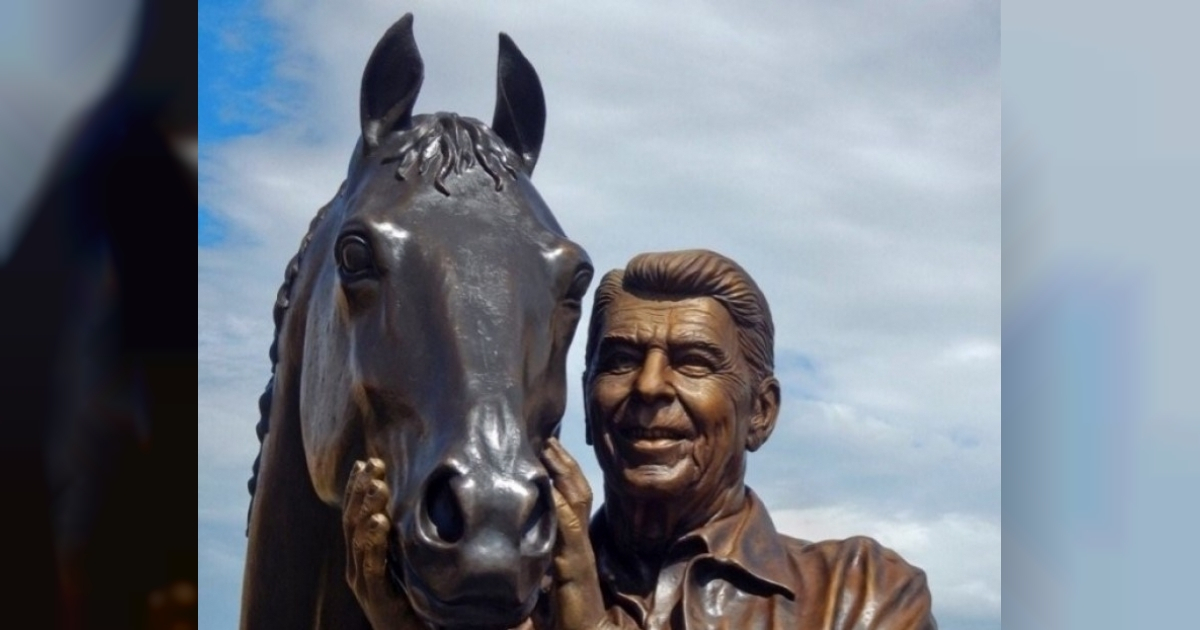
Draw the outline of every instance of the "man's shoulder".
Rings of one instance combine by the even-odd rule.
[[[802,557],[809,561],[819,561],[828,566],[840,565],[862,569],[869,567],[886,567],[897,572],[924,576],[923,570],[910,564],[894,550],[883,545],[875,539],[867,536],[855,536],[843,539],[834,539],[815,542],[780,534],[781,539],[792,557]]]
[[[886,620],[882,627],[936,629],[931,609],[931,597],[924,571],[908,562],[896,552],[870,537],[862,536],[813,542],[780,535],[792,562],[799,573],[808,597],[816,597],[818,601],[841,601],[848,606],[836,614],[854,616],[857,611],[873,610],[885,612]]]

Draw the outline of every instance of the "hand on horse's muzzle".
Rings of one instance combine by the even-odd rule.
[[[379,629],[426,627],[416,613],[407,595],[391,573],[400,567],[389,566],[389,557],[395,558],[394,550],[390,549],[393,524],[388,512],[391,491],[385,481],[385,463],[378,459],[356,462],[351,471],[343,501],[343,522],[347,557],[346,580],[373,628]],[[554,480],[552,488],[556,512],[560,541],[556,555],[558,561],[581,554],[591,560],[586,528],[592,493],[577,465],[556,442],[556,449],[544,459]],[[566,614],[555,615],[567,621],[590,619],[599,600],[592,600],[590,588],[582,599],[577,595],[577,580],[568,578],[569,585],[562,593],[553,593],[557,605],[566,607]],[[589,562],[571,562],[577,572],[595,577],[594,559]],[[572,532],[567,538],[571,543],[564,549],[561,541],[563,522]],[[526,620],[518,626],[524,629],[536,625],[532,620]],[[561,619],[546,620],[552,628]],[[552,590],[554,580],[547,580]],[[556,585],[561,591],[564,583]]]
[[[588,527],[593,496],[591,489],[579,465],[556,438],[550,438],[541,458],[551,476],[553,497],[558,526],[553,565],[553,578],[547,593],[550,619],[545,623],[558,630],[615,628],[608,618],[604,606],[595,557],[589,536]]]
[[[387,562],[389,534],[392,525],[387,513],[390,491],[384,479],[385,465],[380,459],[371,459],[366,462],[356,462],[351,472],[344,498],[343,519],[347,559],[346,580],[373,628],[378,629],[422,627],[412,610],[406,595],[397,588],[389,577]]]

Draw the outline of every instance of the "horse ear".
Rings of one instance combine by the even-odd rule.
[[[499,48],[496,103],[492,126],[497,135],[521,156],[526,175],[531,175],[538,158],[543,139],[546,111],[543,91],[535,70],[508,35],[501,33],[499,37]]]
[[[383,135],[406,126],[411,122],[412,111],[423,80],[423,63],[416,45],[412,30],[413,16],[408,12],[386,32],[375,48],[364,70],[360,95],[360,113],[364,152],[369,152],[377,148]]]

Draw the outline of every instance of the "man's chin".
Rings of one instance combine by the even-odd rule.
[[[691,461],[684,459],[672,465],[658,464],[646,464],[625,467],[621,474],[620,492],[636,498],[675,499],[680,498],[680,493],[690,490],[696,479]]]

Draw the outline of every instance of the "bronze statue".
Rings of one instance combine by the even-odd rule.
[[[586,252],[567,238],[529,180],[539,154],[545,122],[544,96],[535,70],[506,35],[500,36],[497,102],[492,126],[455,114],[411,115],[423,77],[423,64],[412,35],[412,16],[407,14],[386,32],[366,64],[360,93],[361,134],[341,190],[318,213],[288,269],[274,310],[273,377],[260,400],[262,449],[250,485],[252,496],[242,615],[242,628],[358,628],[402,622],[443,627],[517,624],[530,615],[551,560],[556,528],[549,478],[538,456],[559,425],[565,404],[565,358],[593,272]],[[371,495],[378,555],[364,556],[362,546],[343,536],[343,517],[352,526],[361,510],[342,492],[361,472],[374,476],[361,495]],[[371,583],[403,601],[400,612],[359,607]],[[369,459],[373,465],[352,471],[356,461]]]
[[[753,628],[937,630],[924,573],[868,537],[810,543],[778,533],[759,498],[743,484],[747,455],[763,445],[774,428],[780,405],[780,386],[773,374],[773,325],[767,301],[752,278],[736,262],[707,250],[639,254],[624,269],[606,273],[597,290],[587,343],[584,380],[587,434],[604,473],[606,502],[588,525],[592,492],[576,463],[554,438],[548,441],[542,457],[554,480],[553,495],[559,523],[552,583],[529,626],[552,628]],[[348,496],[358,498],[357,524],[347,522],[348,537],[364,555],[382,559],[384,544],[371,525],[384,503],[365,497],[371,475],[361,475]],[[364,605],[394,611],[404,607],[380,585]]]
[[[935,630],[924,573],[868,537],[812,543],[779,534],[758,497],[743,483],[747,454],[762,446],[774,428],[780,405],[780,387],[773,373],[773,325],[767,301],[752,278],[735,261],[705,250],[639,254],[622,270],[607,273],[597,288],[587,344],[584,380],[588,437],[604,473],[606,502],[591,521],[589,536],[582,531],[591,496],[579,470],[563,450],[551,448],[547,459],[558,490],[562,542],[557,563],[558,627],[884,629]]]

